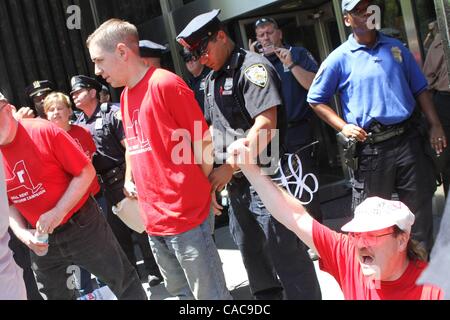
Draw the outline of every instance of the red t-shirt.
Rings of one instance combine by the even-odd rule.
[[[86,155],[91,161],[93,156],[96,151],[96,146],[94,141],[89,131],[86,129],[80,126],[72,124],[71,127],[67,133],[74,139],[77,144]],[[91,184],[90,189],[92,195],[96,195],[100,190],[100,186],[97,177],[95,176]]]
[[[356,248],[347,235],[335,232],[315,221],[313,222],[313,238],[317,251],[321,258],[319,261],[320,268],[329,273],[337,280],[343,292],[345,299],[350,300],[439,300],[443,299],[443,291],[438,287],[430,285],[417,285],[416,282],[425,268],[427,267],[427,263],[422,261],[411,261],[403,275],[398,279],[394,281],[382,281],[376,282],[363,275],[361,269],[357,256]]]
[[[67,189],[69,184],[74,176],[78,176],[90,161],[66,132],[48,121],[39,119],[24,119],[19,123],[16,136],[10,144],[4,146],[0,146],[0,150],[3,155],[8,198],[10,205],[14,205],[34,228],[41,215],[54,208]],[[88,191],[65,217],[62,223],[63,224],[85,203],[90,193]]]
[[[147,232],[153,235],[160,236],[180,234],[200,225],[205,219],[209,213],[210,205],[210,185],[207,178],[202,171],[200,165],[194,164],[194,157],[191,145],[193,141],[202,140],[204,134],[208,129],[206,122],[191,90],[180,77],[166,70],[151,68],[140,82],[133,89],[125,88],[122,94],[121,102],[123,121],[127,142],[127,147],[131,157],[132,170],[139,198],[140,209],[145,223]],[[178,155],[181,147],[184,146],[184,155],[188,163],[178,163],[172,154]],[[179,134],[184,137],[193,137],[181,143]]]

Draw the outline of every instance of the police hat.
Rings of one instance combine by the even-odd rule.
[[[168,51],[166,47],[154,42],[147,40],[142,40],[140,41],[139,42],[139,48],[141,57],[157,58],[161,58],[164,53]]]
[[[100,83],[96,80],[92,78],[82,75],[76,75],[78,76],[73,76],[71,79],[71,90],[70,94],[72,94],[77,91],[84,88],[89,89],[95,89],[98,93],[100,92],[102,87]]]
[[[342,9],[343,13],[348,12],[349,12],[354,9],[354,7],[362,0],[342,0]]]
[[[42,94],[54,91],[54,86],[52,82],[47,80],[42,80],[40,81],[34,81],[32,84],[25,88],[25,91],[27,95],[31,98],[42,95]]]
[[[221,22],[217,17],[221,11],[220,9],[215,9],[209,12],[199,15],[192,20],[177,37],[176,39],[182,46],[187,48],[193,53],[197,55],[200,52],[196,52],[207,44],[211,36],[213,36],[216,32],[220,30],[221,26]]]

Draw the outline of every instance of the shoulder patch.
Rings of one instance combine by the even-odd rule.
[[[245,76],[248,80],[254,84],[263,88],[265,88],[268,82],[268,73],[266,67],[262,64],[254,64],[250,66],[244,71]]]
[[[122,115],[120,110],[116,111],[118,112],[115,112],[114,116],[117,120],[122,121]]]

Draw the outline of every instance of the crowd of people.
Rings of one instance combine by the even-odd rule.
[[[86,44],[98,78],[81,75],[72,76],[70,95],[56,91],[50,80],[36,81],[26,89],[34,107],[17,109],[0,93],[0,154],[3,164],[0,173],[0,272],[1,299],[74,299],[94,290],[91,279],[94,274],[100,286],[108,286],[118,299],[146,300],[134,246],[140,247],[150,287],[163,282],[169,294],[180,299],[231,300],[214,237],[214,218],[223,210],[217,195],[226,190],[229,197],[229,231],[240,252],[248,276],[251,295],[255,300],[319,300],[323,297],[313,262],[317,258],[321,269],[335,277],[346,299],[442,299],[445,292],[433,284],[417,284],[433,246],[432,198],[436,188],[436,176],[440,176],[448,193],[449,173],[447,139],[449,131],[448,107],[450,88],[439,32],[431,39],[423,72],[408,49],[399,41],[380,32],[368,25],[370,0],[342,0],[344,23],[353,30],[349,38],[320,64],[306,48],[288,45],[276,20],[265,16],[254,23],[255,41],[249,40],[249,51],[239,47],[227,33],[216,9],[193,18],[176,37],[190,78],[186,81],[160,66],[165,47],[147,40],[140,40],[136,25],[114,18],[101,24],[88,38]],[[348,166],[351,178],[353,219],[338,233],[324,226],[318,190],[320,181],[314,159],[314,125],[323,120],[348,142],[351,161]],[[137,199],[146,232],[134,232],[113,211],[113,207],[127,197]],[[111,103],[107,84],[114,88],[124,87],[119,104]],[[337,112],[330,102],[338,93],[342,112]],[[303,181],[292,179],[298,171],[313,178]]]

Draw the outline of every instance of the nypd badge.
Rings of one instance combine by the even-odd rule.
[[[261,64],[254,64],[247,68],[244,72],[245,76],[248,80],[256,85],[261,87],[263,88],[267,85],[268,81],[268,74],[267,70],[265,66]]]
[[[392,50],[391,51],[394,58],[398,63],[402,63],[403,61],[401,49],[398,47],[394,47],[390,49]]]

